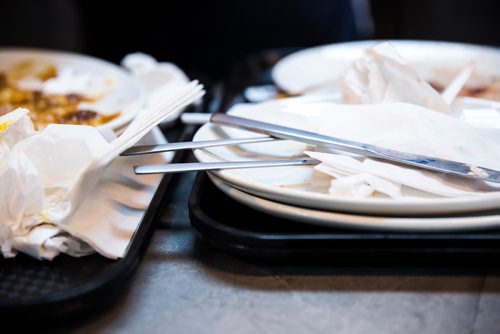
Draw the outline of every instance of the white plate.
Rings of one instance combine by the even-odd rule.
[[[354,59],[361,58],[365,49],[382,41],[361,41],[357,42],[342,43],[316,47],[299,51],[281,59],[274,67],[272,73],[273,80],[282,89],[290,93],[303,93],[323,88],[337,89],[336,80],[338,76]],[[475,71],[479,77],[490,78],[498,77],[500,73],[500,54],[499,49],[475,45],[444,42],[420,41],[391,41],[398,51],[423,78],[437,83],[444,84],[450,80],[457,72],[465,67],[471,60],[475,61],[476,67]]]
[[[144,96],[142,87],[136,80],[120,67],[111,63],[95,58],[88,56],[64,52],[33,49],[19,49],[0,49],[0,70],[4,70],[16,63],[23,60],[37,60],[46,61],[56,66],[58,70],[67,69],[75,69],[82,73],[87,73],[112,80],[111,83],[111,88],[107,94],[98,100],[96,104],[100,109],[107,110],[111,113],[120,112],[118,117],[107,123],[98,127],[100,128],[117,130],[129,123],[143,105]]]
[[[341,228],[406,232],[451,232],[488,229],[500,227],[500,214],[482,215],[453,216],[447,217],[391,217],[360,215],[308,209],[275,202],[249,194],[234,188],[216,177],[209,174],[210,179],[220,190],[230,197],[241,203],[259,211],[282,218],[305,223]]]
[[[292,167],[282,167],[224,170],[213,172],[216,176],[235,187],[246,192],[275,201],[302,207],[307,207],[321,210],[390,215],[424,215],[458,213],[486,210],[500,208],[500,192],[493,192],[471,197],[464,197],[448,198],[432,196],[424,193],[416,194],[420,198],[410,197],[395,199],[374,197],[368,198],[353,198],[333,196],[327,192],[330,182],[330,177],[315,171],[313,166],[296,166]],[[217,147],[194,151],[197,159],[202,162],[233,161],[273,159],[293,156],[294,153],[300,154],[305,149],[305,145],[288,141]],[[194,136],[194,141],[255,136],[255,133],[239,130],[218,127],[211,124],[204,124]],[[266,107],[258,110],[250,108],[236,108],[229,111],[233,115],[249,118],[258,118],[264,121],[272,122],[279,118],[281,123],[285,125],[289,122],[300,122],[301,118],[292,120],[292,114],[288,112],[284,118],[283,113],[273,112]],[[306,114],[301,115],[295,112],[294,117],[302,117],[305,123],[308,118]],[[304,113],[309,113],[313,108],[304,108]],[[283,100],[272,103],[287,103]]]

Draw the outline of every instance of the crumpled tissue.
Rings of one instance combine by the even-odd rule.
[[[169,98],[181,87],[182,87],[190,81],[186,74],[175,64],[168,62],[159,62],[152,56],[141,52],[137,52],[126,55],[120,64],[129,71],[142,85],[147,96],[145,104],[146,107],[154,106],[163,101]],[[167,117],[163,122],[168,122],[178,117],[178,113],[173,113]]]
[[[482,131],[450,114],[450,107],[435,90],[414,71],[389,43],[383,43],[367,50],[364,58],[357,60],[339,77],[342,93],[344,105],[326,104],[317,107],[323,109],[317,132],[340,138],[373,144],[396,150],[458,161],[494,169],[500,169],[500,146]],[[358,197],[382,196],[397,198],[411,196],[402,189],[415,189],[437,196],[453,197],[458,196],[469,196],[486,191],[499,191],[498,187],[481,182],[467,181],[462,179],[395,165],[358,156],[340,155],[336,152],[325,153],[308,151],[308,155],[321,161],[316,169],[333,177],[329,190],[331,194]]]
[[[4,257],[13,257],[19,251],[41,259],[51,259],[61,252],[76,256],[85,255],[95,251],[109,258],[116,258],[124,256],[129,243],[146,207],[140,205],[135,208],[120,204],[119,198],[127,197],[129,202],[141,195],[148,195],[150,200],[155,189],[151,183],[152,179],[133,180],[130,175],[132,170],[130,160],[126,168],[122,165],[128,161],[119,159],[110,166],[101,182],[94,188],[92,182],[96,183],[102,175],[98,172],[95,179],[90,178],[82,185],[82,176],[90,164],[110,145],[96,128],[86,126],[64,125],[53,124],[41,131],[35,132],[27,110],[21,108],[0,117],[0,178],[2,185],[0,189],[0,210],[2,217],[0,224],[0,245]],[[83,194],[79,197],[75,195],[75,188],[87,186],[89,191],[93,188],[91,195]],[[166,160],[160,156],[155,163],[162,163]],[[122,173],[124,169],[130,169],[127,174]]]
[[[89,164],[108,144],[99,132],[91,127],[62,125],[50,125],[44,131],[35,132],[28,114],[28,110],[19,108],[0,118],[3,130],[0,134],[0,149],[1,161],[0,176],[3,186],[0,193],[2,205],[2,232],[0,237],[2,251],[5,256],[11,256],[15,254],[14,249],[23,248],[23,243],[38,225],[48,223],[54,225],[61,224],[71,211],[76,203],[72,203],[72,190],[79,177]]]
[[[2,186],[0,190],[0,247],[4,257],[13,257],[20,251],[40,259],[51,259],[63,252],[76,257],[96,252],[106,257],[116,259],[124,256],[161,179],[159,175],[138,176],[133,173],[133,165],[168,163],[172,154],[160,154],[137,157],[122,157],[95,169],[90,168],[107,150],[110,141],[117,137],[109,128],[107,133],[88,126],[61,125],[53,124],[41,131],[36,132],[26,109],[18,109],[0,117],[0,178]],[[190,81],[183,71],[172,63],[159,63],[149,55],[138,53],[127,55],[122,63],[143,86],[146,98],[143,108],[154,107],[169,99]],[[26,80],[19,83],[22,87],[45,91],[49,93],[82,93],[88,96],[105,94],[112,85],[112,80],[107,80],[107,72],[101,76],[91,75],[75,69],[63,69],[58,77],[42,82],[35,80]],[[155,128],[137,143],[142,145],[159,144],[167,142],[159,129]],[[178,114],[169,114],[170,120]],[[82,103],[80,107],[85,108],[88,104]]]
[[[339,76],[338,80],[342,94],[342,102],[356,104],[401,102],[405,102],[444,112],[450,113],[450,107],[443,99],[440,94],[415,71],[408,64],[398,53],[396,48],[386,41],[364,51],[366,56],[355,61]]]

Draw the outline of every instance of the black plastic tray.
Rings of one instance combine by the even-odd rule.
[[[49,325],[55,322],[60,323],[69,321],[84,314],[97,312],[115,302],[119,296],[124,295],[124,291],[139,266],[154,230],[154,226],[168,201],[176,180],[175,175],[171,174],[163,177],[143,218],[132,240],[125,257],[118,260],[110,260],[96,254],[79,258],[61,255],[50,261],[41,261],[22,254],[12,259],[5,259],[0,256],[0,324],[16,323],[16,327],[30,327],[34,323],[38,329],[40,325]],[[165,132],[169,140],[188,140],[196,129],[192,126],[183,127],[179,124],[170,124]],[[173,158],[174,163],[184,160],[185,152],[179,152]]]
[[[425,264],[436,263],[441,264],[455,262],[460,265],[466,264],[500,263],[500,230],[478,233],[382,233],[354,230],[326,228],[282,219],[253,210],[227,197],[210,182],[204,173],[200,173],[195,181],[189,200],[190,219],[199,236],[211,245],[236,255],[242,256],[256,260],[271,260],[283,263],[305,260],[306,263],[327,262],[333,261],[337,264],[342,263],[379,262],[387,264],[389,260],[398,264],[425,261]],[[224,112],[235,103],[245,101],[244,91],[248,86],[272,85],[271,68],[282,57],[296,49],[276,49],[261,52],[248,57],[238,66],[234,68],[231,75],[223,82],[221,102],[217,111]]]
[[[212,246],[235,255],[258,261],[267,261],[286,264],[291,263],[330,263],[355,265],[364,264],[410,264],[467,265],[500,264],[500,230],[472,233],[395,233],[331,228],[295,222],[272,216],[250,208],[228,197],[213,185],[205,173],[199,173],[194,183],[189,199],[190,220],[200,238]]]

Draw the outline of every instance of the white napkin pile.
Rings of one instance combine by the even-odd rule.
[[[18,248],[36,256],[33,250],[28,249],[34,239],[39,240],[43,236],[51,237],[58,234],[54,227],[62,224],[67,216],[73,209],[72,191],[79,176],[94,158],[109,144],[97,130],[91,127],[77,126],[49,125],[44,131],[35,132],[27,109],[18,109],[0,118],[0,151],[1,159],[0,178],[2,185],[0,192],[2,216],[0,242],[4,256],[13,256]],[[53,257],[54,247],[63,248],[62,244],[47,246],[47,252],[40,251],[40,257]]]
[[[92,127],[65,125],[51,125],[39,132],[35,132],[30,118],[26,109],[17,109],[0,118],[0,179],[2,183],[0,190],[0,211],[2,215],[0,222],[0,243],[2,252],[5,257],[12,257],[19,251],[41,259],[51,259],[61,252],[76,256],[84,255],[97,251],[108,258],[117,258],[123,256],[148,204],[154,193],[158,177],[134,178],[131,161],[126,159],[117,159],[109,168],[100,182],[82,204],[73,197],[73,190],[79,180],[78,176],[93,158],[109,145],[99,131]],[[146,156],[147,163],[166,163],[165,156]],[[133,163],[146,163],[135,159]],[[76,205],[79,209],[73,214]]]
[[[407,62],[400,56],[395,48],[390,43],[386,42],[365,50],[365,57],[354,61],[346,71],[339,76],[338,80],[342,93],[342,97],[343,103],[363,104],[368,103],[379,103],[404,102],[413,104],[444,112],[450,112],[450,107],[445,102],[439,93],[432,88],[416,71],[409,67]]]
[[[121,65],[129,71],[142,85],[147,96],[145,107],[151,107],[168,98],[181,87],[190,81],[186,74],[180,68],[174,64],[169,62],[158,62],[153,56],[139,52],[129,54],[122,60]],[[168,122],[178,117],[178,113],[171,113],[163,122]]]
[[[14,257],[19,251],[40,259],[52,259],[62,252],[76,257],[96,252],[113,259],[123,257],[161,179],[159,175],[137,176],[133,174],[133,165],[168,163],[171,154],[161,154],[115,159],[109,167],[104,166],[87,177],[81,178],[90,163],[109,147],[109,143],[100,131],[93,127],[52,124],[42,131],[36,132],[26,109],[19,109],[0,117],[0,208],[0,247],[4,257]],[[124,64],[144,86],[146,94],[145,107],[153,107],[167,100],[189,81],[183,72],[173,64],[159,63],[149,56],[142,54],[133,54],[124,58]],[[90,81],[73,73],[68,74],[53,85],[52,89],[62,82],[74,79],[72,89],[85,89]],[[137,144],[163,144],[166,140],[158,129],[154,129]],[[106,138],[111,140],[117,137],[113,134],[106,133]]]
[[[439,157],[500,170],[500,146],[488,137],[484,136],[479,130],[459,119],[429,109],[406,103],[347,105],[326,104],[309,107],[322,112],[316,132],[345,139],[374,144],[386,148],[418,154]],[[405,192],[403,188],[410,188],[438,196],[449,197],[471,195],[484,191],[498,190],[482,183],[465,181],[461,179],[451,177],[443,178],[437,174],[395,165],[357,156],[331,153],[333,151],[323,150],[330,153],[307,151],[306,154],[323,162],[315,168],[334,177],[329,190],[332,194],[360,197],[383,195],[394,198],[408,197],[411,192]]]
[[[446,101],[402,59],[393,46],[386,42],[365,51],[367,56],[353,62],[339,79],[342,89],[342,104],[311,96],[271,101],[258,104],[242,104],[234,106],[229,112],[235,115],[319,133],[339,138],[372,144],[391,149],[463,162],[470,164],[500,170],[500,146],[482,122],[478,128],[478,122],[470,122],[471,116],[461,120],[454,115],[461,115],[455,109],[452,113]],[[319,172],[331,176],[329,192],[337,196],[356,197],[407,198],[473,196],[491,191],[500,191],[498,185],[469,181],[462,178],[441,175],[417,169],[403,167],[355,155],[314,147],[308,147],[302,143],[277,142],[271,143],[246,145],[244,149],[266,156],[292,157],[304,152],[310,156],[322,162],[314,168]],[[234,137],[254,134],[228,129],[223,129]]]
[[[384,43],[367,50],[365,57],[354,62],[339,79],[342,90],[343,102],[357,104],[347,104],[343,105],[327,104],[315,107],[321,110],[320,122],[316,131],[336,137],[374,144],[384,147],[407,152],[438,157],[500,170],[500,145],[469,124],[450,115],[450,109],[438,93],[414,71],[407,64],[390,44]],[[469,196],[486,191],[497,191],[499,188],[476,182],[469,182],[453,177],[443,178],[434,173],[430,173],[415,169],[401,167],[362,157],[307,151],[308,155],[323,162],[316,169],[333,177],[329,191],[336,195],[363,197],[377,196],[397,198],[414,195],[416,190],[437,196],[453,197],[458,196]]]

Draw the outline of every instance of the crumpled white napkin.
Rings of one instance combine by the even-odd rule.
[[[131,240],[155,193],[162,176],[158,175],[139,176],[134,174],[133,165],[164,164],[170,161],[172,154],[164,154],[146,155],[139,157],[122,157],[115,159],[107,169],[100,181],[81,205],[79,209],[61,226],[63,230],[84,241],[100,254],[106,257],[116,259],[125,255]],[[139,141],[138,145],[164,144],[166,141],[159,128],[155,128]]]
[[[495,140],[483,131],[464,121],[450,115],[408,103],[360,104],[339,104],[327,102],[315,102],[304,103],[299,100],[294,103],[290,101],[270,102],[234,106],[229,112],[237,116],[265,121],[345,139],[378,145],[386,148],[454,160],[500,170],[500,147]],[[488,191],[496,191],[500,190],[496,187],[479,182],[470,182],[460,178],[448,177],[444,178],[434,173],[403,167],[350,154],[317,147],[308,147],[304,144],[278,141],[271,147],[270,143],[245,145],[245,150],[261,155],[291,157],[303,152],[321,161],[315,168],[320,172],[332,176],[329,192],[337,196],[358,197],[390,197],[394,198],[417,197],[442,197],[471,196]],[[236,130],[223,128],[233,137],[241,137],[253,134]]]
[[[500,146],[491,134],[494,124],[487,126],[481,121],[481,128],[476,127],[478,122],[472,122],[470,117],[462,119],[456,117],[460,112],[449,113],[449,107],[437,92],[409,67],[390,44],[385,43],[368,50],[365,58],[355,61],[339,79],[342,83],[344,101],[349,103],[341,104],[325,100],[284,99],[254,104],[239,104],[232,107],[229,113],[240,116],[350,140],[372,144],[391,149],[452,160],[500,170]],[[500,190],[498,186],[424,171],[395,165],[342,152],[310,147],[304,144],[279,141],[280,142],[245,145],[244,149],[261,157],[292,157],[304,152],[322,162],[314,168],[318,171],[332,177],[329,192],[337,196],[364,197],[416,198],[470,196]],[[255,136],[255,134],[232,129],[223,129],[232,137]],[[467,108],[466,100],[454,108]]]
[[[148,203],[154,192],[158,177],[135,179],[132,174],[132,163],[126,159],[119,159],[112,164],[105,174],[104,178],[73,214],[76,205],[73,190],[77,185],[78,177],[91,161],[100,154],[109,144],[96,128],[85,126],[61,125],[50,125],[42,131],[35,132],[26,109],[18,109],[0,118],[0,179],[2,183],[0,190],[0,210],[2,217],[0,224],[0,245],[4,257],[10,257],[21,251],[37,258],[50,259],[62,252],[77,256],[88,254],[94,250],[110,258],[117,258],[123,256]],[[165,158],[161,156],[147,157],[149,163],[165,163]],[[133,163],[142,163],[135,159]]]
[[[359,141],[401,151],[458,161],[500,170],[500,146],[483,133],[469,124],[450,115],[450,107],[437,92],[414,71],[389,43],[383,43],[367,50],[364,58],[355,61],[339,78],[344,102],[359,105],[324,105],[318,132],[341,138]],[[376,161],[367,158],[343,156],[313,152],[305,152],[323,162],[315,169],[334,177],[329,190],[331,194],[361,197],[381,195],[396,198],[404,197],[403,186],[439,196],[449,197],[471,195],[485,191],[499,191],[496,187],[449,177],[444,179],[436,174]]]
[[[0,118],[0,179],[3,186],[0,190],[0,212],[4,218],[0,222],[0,246],[4,257],[14,256],[19,251],[41,259],[51,259],[61,252],[76,256],[82,256],[96,251],[109,258],[123,257],[161,178],[156,175],[139,177],[133,174],[133,164],[161,164],[169,161],[171,154],[150,155],[141,157],[115,159],[110,166],[102,166],[89,173],[84,173],[87,167],[109,147],[108,141],[117,138],[114,134],[110,136],[91,127],[62,125],[51,125],[42,131],[35,132],[25,109],[19,109]],[[173,64],[159,63],[144,53],[126,56],[128,68],[145,88],[146,98],[144,107],[153,110],[178,95],[179,90],[184,89],[189,81],[183,72]],[[78,72],[70,72],[49,82],[43,82],[43,89],[67,89],[88,92],[104,92],[101,86],[91,82],[104,79],[93,75],[90,81],[87,74]],[[138,143],[142,145],[164,143],[165,139],[158,129],[154,129]],[[178,116],[171,112],[169,119]],[[36,84],[36,82],[25,82],[24,84]]]
[[[145,106],[148,107],[156,105],[160,102],[171,97],[171,94],[190,81],[186,74],[180,68],[174,64],[169,62],[159,62],[153,57],[145,53],[137,52],[126,55],[120,64],[129,71],[142,85],[147,96]],[[179,113],[174,113],[168,116],[163,122],[168,122],[178,117]]]
[[[395,47],[386,42],[365,50],[365,57],[355,61],[339,76],[338,80],[341,90],[343,103],[363,104],[372,103],[404,102],[418,105],[442,112],[450,112],[450,108],[438,92],[433,89],[426,81],[419,76],[398,53]]]
[[[42,223],[49,223],[56,224],[61,223],[64,218],[72,209],[72,189],[75,185],[76,179],[96,156],[109,145],[95,128],[83,126],[51,125],[39,132],[35,132],[27,109],[18,109],[0,118],[3,130],[0,134],[0,178],[4,186],[0,190],[0,200],[3,204],[0,210],[3,216],[0,240],[3,253],[7,256],[14,254],[11,248],[16,236],[26,236],[36,226]]]

